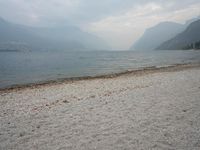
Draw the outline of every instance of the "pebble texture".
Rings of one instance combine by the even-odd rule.
[[[48,149],[53,150],[112,150],[131,150],[135,149],[142,150],[199,150],[200,148],[200,68],[193,68],[185,70],[170,72],[160,72],[140,76],[130,75],[126,75],[109,79],[101,79],[77,81],[72,83],[67,83],[44,86],[36,88],[27,88],[19,90],[4,91],[0,93],[0,149],[4,150],[9,149],[25,150],[36,149],[44,150]]]

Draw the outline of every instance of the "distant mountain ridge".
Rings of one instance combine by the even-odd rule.
[[[172,22],[164,22],[157,24],[157,25],[146,30],[140,39],[133,44],[133,46],[131,46],[130,50],[152,50],[156,48],[162,43],[168,40],[184,30],[185,28],[185,26],[184,25]]]
[[[200,41],[200,19],[198,20],[193,22],[186,28],[187,29],[173,38],[163,43],[155,49],[164,50],[170,50],[181,49],[185,49],[187,46]]]
[[[146,30],[140,39],[135,42],[130,48],[130,50],[151,50],[158,49],[164,42],[168,41],[173,38],[177,35],[184,31],[192,22],[197,21],[200,17],[196,17],[198,18],[194,18],[187,21],[186,22],[185,24],[181,24],[172,22],[162,22],[150,28],[146,29]]]
[[[0,49],[7,50],[23,49],[30,50],[64,50],[68,51],[75,50],[105,50],[110,48],[103,40],[93,35],[86,32],[81,31],[79,28],[72,26],[55,27],[51,28],[45,27],[47,28],[32,27],[21,25],[11,23],[1,18],[0,19]]]

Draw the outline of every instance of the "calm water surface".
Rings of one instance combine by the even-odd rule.
[[[103,51],[101,52],[0,52],[0,88],[5,88],[17,84],[24,84],[37,82],[57,79],[60,78],[78,77],[89,76],[93,76],[111,73],[115,73],[124,71],[137,69],[141,67],[158,66],[166,66],[174,64],[191,63],[200,63],[200,51],[140,51],[142,52],[136,51],[111,51],[107,52]]]

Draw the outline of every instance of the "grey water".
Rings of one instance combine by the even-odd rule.
[[[159,66],[167,66],[175,64],[196,63],[200,63],[200,51],[196,51],[192,50],[188,51],[177,51],[172,51],[99,51],[77,52],[8,52],[4,51],[0,52],[0,88],[4,88],[20,84],[25,84],[58,79],[61,78],[79,77],[90,76],[94,76],[122,72],[128,70],[135,70],[142,67]]]

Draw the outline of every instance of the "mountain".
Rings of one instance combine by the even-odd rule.
[[[185,22],[185,24],[187,27],[192,23],[199,20],[200,18],[200,16],[197,16],[197,17],[190,19]]]
[[[0,19],[0,49],[3,50],[67,50],[102,50],[109,49],[109,46],[101,39],[93,35],[86,32],[81,31],[79,28],[72,26],[62,26],[49,28],[47,27],[30,27],[11,23],[1,18]]]
[[[140,39],[133,44],[133,46],[131,46],[130,50],[152,50],[156,48],[162,43],[172,38],[185,29],[185,27],[184,25],[172,22],[164,22],[157,24],[157,25],[146,30]]]
[[[198,20],[193,22],[184,30],[186,31],[184,31],[173,38],[165,42],[155,49],[166,50],[183,49],[184,49],[189,45],[194,43],[200,41],[200,20]]]

